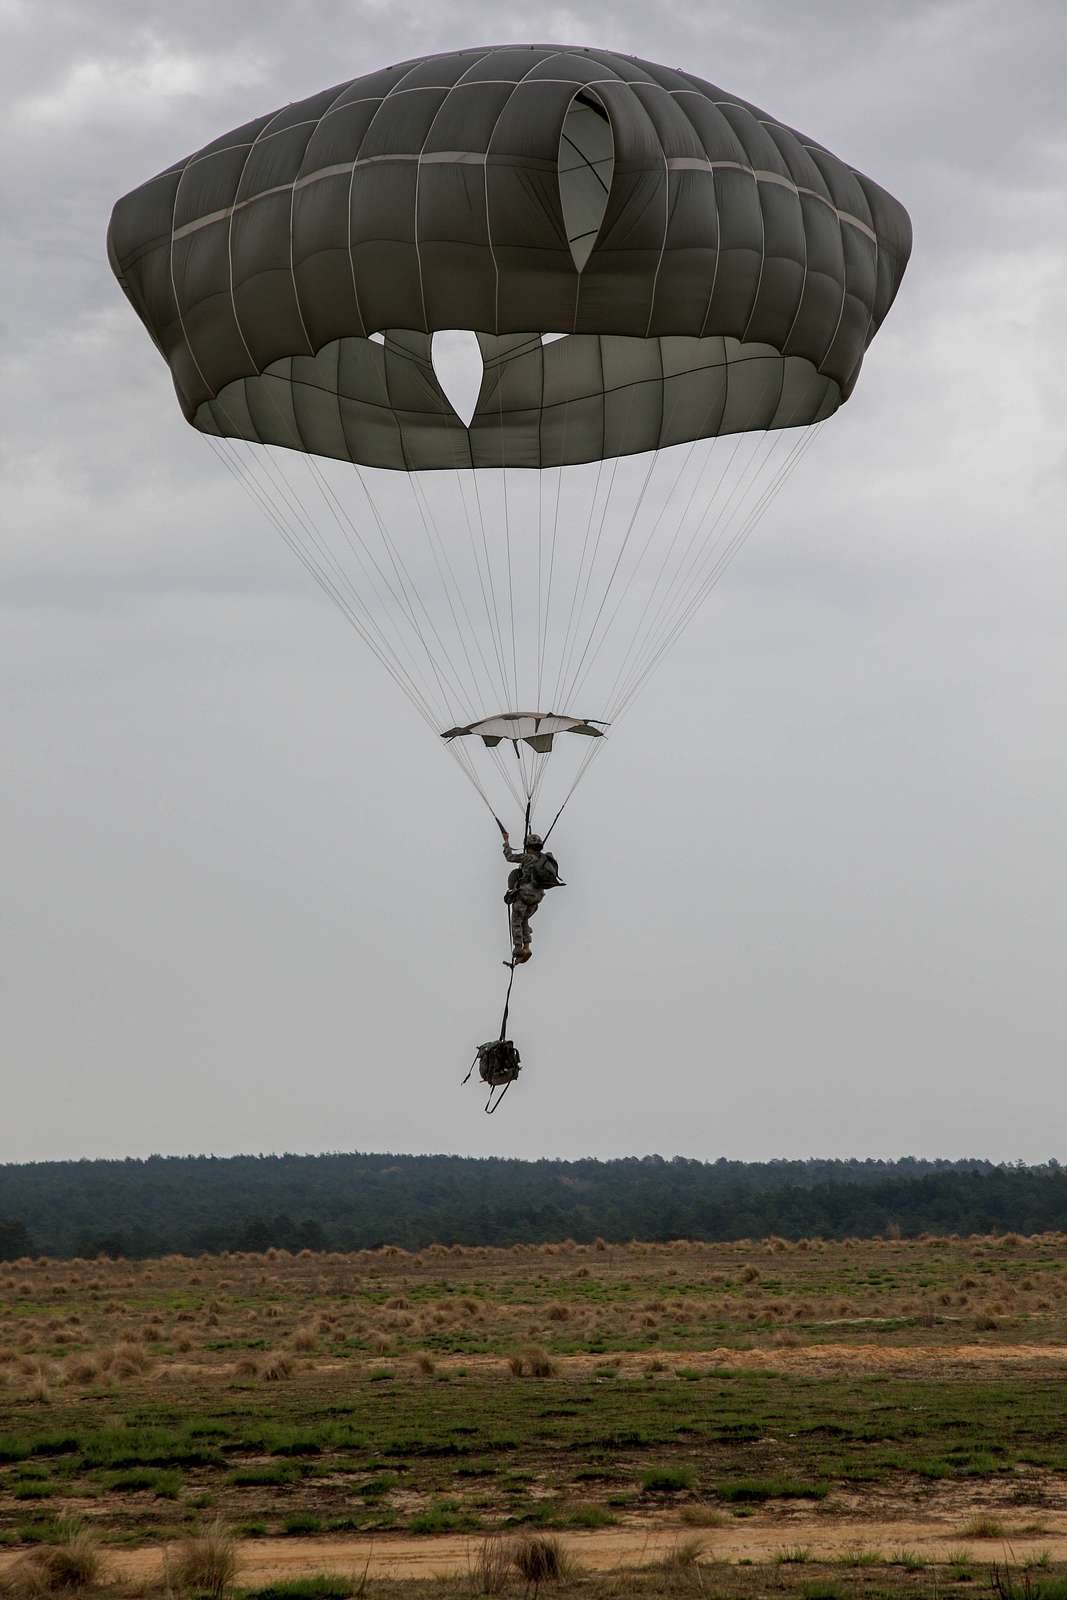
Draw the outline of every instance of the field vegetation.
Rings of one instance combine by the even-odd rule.
[[[380,1574],[381,1551],[452,1535],[438,1593],[519,1593],[539,1584],[590,1594],[840,1595],[925,1594],[997,1582],[1034,1600],[1067,1592],[1059,1551],[1067,1549],[1067,1238],[1049,1235],[608,1245],[603,1242],[329,1253],[270,1251],[141,1261],[21,1259],[0,1269],[0,1589],[109,1588],[111,1564],[168,1545],[168,1573],[150,1578],[176,1592],[212,1592],[212,1581],[188,1576],[213,1548],[218,1594],[231,1589],[255,1554],[292,1541],[334,1553],[314,1595],[399,1592],[400,1579]],[[629,1539],[626,1576],[577,1568],[591,1551],[600,1565]],[[413,1597],[429,1580],[405,1579],[402,1591]],[[353,1550],[343,1573],[336,1550],[348,1540]],[[242,1564],[226,1566],[236,1540]]]

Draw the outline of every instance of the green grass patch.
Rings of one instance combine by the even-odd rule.
[[[478,1527],[478,1519],[459,1503],[453,1500],[440,1500],[411,1518],[407,1525],[408,1531],[415,1534],[435,1534],[470,1531]]]
[[[103,1481],[109,1492],[150,1492],[160,1498],[177,1499],[184,1483],[180,1471],[149,1468],[138,1468],[106,1474]]]
[[[553,1519],[553,1525],[572,1528],[593,1529],[615,1525],[617,1518],[605,1507],[595,1504],[586,1504],[577,1506]]]
[[[231,1485],[241,1487],[280,1487],[299,1481],[302,1475],[298,1467],[280,1463],[267,1463],[238,1468],[228,1474],[228,1481]]]
[[[386,1473],[365,1480],[355,1486],[354,1492],[369,1500],[383,1497],[396,1487],[398,1480],[397,1475],[390,1473]]]
[[[365,1585],[361,1577],[345,1577],[332,1574],[321,1574],[277,1582],[265,1587],[248,1589],[237,1592],[246,1600],[345,1600],[363,1593]]]
[[[282,1523],[282,1533],[288,1536],[313,1535],[324,1531],[322,1518],[312,1513],[306,1512],[299,1512],[287,1516]]]
[[[828,1485],[820,1483],[805,1483],[789,1478],[743,1478],[722,1481],[715,1486],[715,1491],[720,1498],[730,1503],[762,1502],[771,1499],[824,1499],[828,1493]]]
[[[648,1493],[670,1493],[688,1490],[693,1487],[695,1480],[694,1470],[688,1466],[669,1466],[665,1465],[650,1469],[641,1474],[640,1480],[642,1488]]]

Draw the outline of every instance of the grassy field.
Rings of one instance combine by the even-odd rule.
[[[76,1524],[116,1551],[194,1536],[209,1524],[250,1551],[270,1540],[375,1541],[378,1551],[435,1535],[465,1535],[467,1575],[447,1579],[473,1590],[482,1542],[555,1532],[610,1556],[613,1539],[643,1528],[678,1535],[672,1548],[622,1577],[572,1573],[567,1583],[591,1594],[677,1592],[688,1583],[715,1595],[933,1593],[932,1583],[993,1585],[992,1564],[1023,1565],[1033,1600],[1060,1592],[1059,1538],[1067,1538],[1067,1237],[997,1238],[513,1248],[245,1256],[140,1262],[19,1262],[0,1269],[0,1545],[17,1554],[62,1543]],[[926,1518],[941,1541],[928,1557],[882,1535]],[[835,1527],[871,1532],[822,1560]],[[372,1582],[384,1596],[397,1586],[384,1576]]]

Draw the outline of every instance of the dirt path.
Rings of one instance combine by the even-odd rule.
[[[944,1562],[950,1554],[967,1548],[972,1560],[1018,1562],[1046,1550],[1055,1561],[1067,1560],[1067,1512],[1043,1514],[1038,1525],[1025,1514],[1005,1522],[1006,1534],[998,1539],[965,1539],[959,1518],[880,1520],[814,1515],[781,1519],[755,1517],[720,1528],[698,1529],[664,1518],[620,1528],[563,1534],[560,1541],[582,1566],[602,1571],[648,1564],[662,1558],[684,1539],[700,1538],[705,1561],[766,1563],[799,1546],[809,1550],[811,1561],[832,1560],[853,1549],[875,1550],[888,1559],[905,1548],[930,1563]],[[240,1544],[239,1580],[243,1583],[262,1583],[316,1573],[368,1574],[375,1577],[424,1578],[467,1572],[476,1560],[481,1541],[479,1534],[416,1538],[383,1534],[374,1539],[260,1539]],[[148,1583],[162,1574],[165,1546],[108,1552],[108,1563],[117,1578]],[[18,1557],[0,1555],[0,1573]]]
[[[626,1376],[643,1375],[652,1354],[662,1361],[668,1371],[681,1364],[690,1370],[737,1369],[825,1374],[864,1371],[931,1374],[978,1367],[1067,1365],[1067,1344],[964,1343],[896,1346],[870,1343],[825,1343],[740,1350],[729,1346],[705,1350],[669,1350],[552,1356],[561,1376],[583,1376],[607,1365]],[[460,1367],[477,1376],[509,1376],[507,1358],[493,1355],[457,1355],[434,1358],[439,1371]],[[309,1370],[328,1372],[350,1370],[350,1362],[314,1362]],[[234,1369],[220,1365],[204,1370],[225,1376]],[[403,1368],[404,1357],[384,1358],[383,1363]],[[176,1369],[188,1374],[190,1367],[181,1363]]]

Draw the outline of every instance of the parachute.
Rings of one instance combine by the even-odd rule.
[[[243,125],[141,185],[113,208],[108,259],[171,372],[182,410],[362,638],[496,815],[508,793],[525,812],[549,799],[560,808],[781,489],[820,427],[852,393],[865,351],[891,306],[911,251],[910,221],[897,200],[818,144],[694,75],[605,50],[530,44],[420,57],[344,83]],[[448,351],[468,362],[465,397],[451,379]]]

